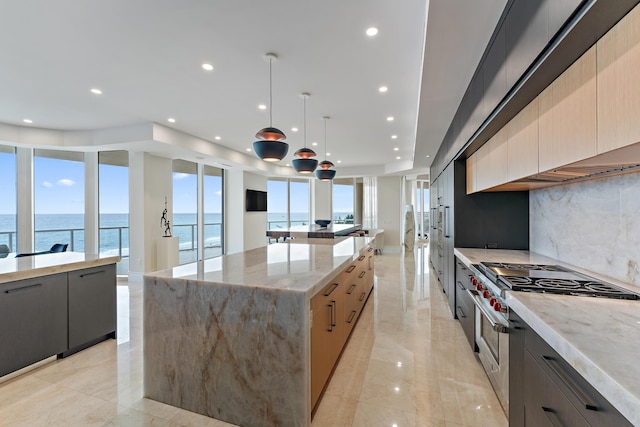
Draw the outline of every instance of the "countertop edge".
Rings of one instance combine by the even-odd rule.
[[[119,255],[109,257],[97,258],[90,260],[75,261],[67,262],[63,262],[59,264],[33,268],[26,270],[22,270],[14,272],[0,273],[0,283],[5,283],[23,280],[55,274],[79,270],[87,268],[95,267],[117,263],[120,259]]]

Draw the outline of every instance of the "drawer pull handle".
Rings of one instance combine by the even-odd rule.
[[[372,252],[373,250],[372,246],[371,248],[370,246],[368,249],[368,252]]]
[[[363,301],[364,297],[365,299],[366,293],[367,292],[363,292],[360,298],[359,297],[359,301]]]
[[[347,319],[347,323],[352,323],[352,322],[355,317],[357,313],[356,311],[352,311],[350,315],[348,321]]]
[[[363,278],[366,274],[366,271],[362,271],[359,276],[359,278]]]
[[[93,275],[100,274],[105,272],[105,270],[100,270],[98,271],[86,273],[79,275],[80,278],[84,278],[84,277]]]
[[[336,301],[331,301],[331,303],[333,307],[332,313],[332,317],[331,321],[332,323],[332,327],[335,327],[336,325],[336,311],[337,313]]]
[[[541,355],[542,359],[555,375],[561,380],[580,402],[582,406],[587,410],[597,411],[598,407],[590,402],[583,391],[579,387],[569,376],[566,372],[563,371],[561,367],[557,365],[557,360],[551,356]]]
[[[365,258],[364,254],[363,256],[362,254],[358,259],[358,261],[363,261]]]
[[[328,305],[329,311],[329,326],[328,331],[331,332],[332,332],[333,328],[333,303],[331,303]]]
[[[339,285],[337,283],[333,283],[331,286],[331,289],[325,292],[324,295],[326,297],[330,295],[333,291],[338,288]]]
[[[544,412],[547,418],[552,425],[554,427],[562,427],[562,424],[558,418],[556,413],[552,409],[544,407],[541,408]]]
[[[351,265],[346,271],[346,273],[351,273],[356,267],[355,265]]]
[[[43,285],[39,283],[38,284],[34,284],[28,285],[22,287],[6,290],[5,293],[9,294],[19,292],[25,290],[26,290],[37,287],[41,287]]]
[[[464,291],[466,289],[463,284],[459,281],[457,281],[458,287],[459,285],[460,290]]]
[[[460,306],[457,306],[457,308],[456,312],[459,318],[466,318],[466,317]]]
[[[347,294],[350,294],[348,295],[352,294],[353,290],[356,288],[356,284],[352,284],[348,291],[347,290]]]

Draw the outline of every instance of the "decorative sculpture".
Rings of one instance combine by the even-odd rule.
[[[165,197],[165,207],[162,213],[161,220],[161,227],[164,227],[164,233],[163,237],[171,237],[172,235],[171,233],[170,222],[167,216],[168,215],[167,202],[167,197]]]

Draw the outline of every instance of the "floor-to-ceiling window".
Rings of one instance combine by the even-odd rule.
[[[310,220],[309,197],[310,197],[309,182],[307,179],[298,179],[274,178],[267,181],[267,199],[268,219],[267,230],[275,230],[292,226],[308,225]]]
[[[56,243],[69,245],[68,250],[84,252],[84,154],[80,152],[37,149],[34,152],[34,223],[35,229],[34,244],[35,251],[49,250]]]
[[[223,170],[212,166],[204,165],[204,192],[203,196],[204,204],[204,257],[209,258],[222,255],[223,251],[223,197]]]
[[[180,260],[180,264],[197,261],[197,196],[198,192],[197,183],[197,164],[192,162],[176,159],[173,163],[173,223],[171,227],[173,231],[173,235],[179,237]]]
[[[289,211],[289,217],[291,226],[304,225],[309,225],[309,198],[310,194],[309,189],[309,181],[305,179],[301,180],[289,179],[289,192],[290,196]]]
[[[287,179],[269,179],[267,182],[267,230],[275,230],[283,228],[287,229],[289,225],[288,208],[288,183]]]
[[[17,189],[16,172],[16,160],[15,147],[0,145],[0,183],[0,200],[3,200],[0,204],[0,245],[6,245],[6,248],[2,247],[3,251],[0,251],[0,258],[7,250],[11,252],[16,252],[17,235],[16,233],[17,221],[17,202],[16,193]]]
[[[354,179],[350,178],[344,178],[342,179],[334,179],[333,184],[333,219],[336,224],[354,224]]]
[[[426,181],[417,180],[416,183],[416,204],[415,211],[416,215],[417,235],[420,238],[426,238],[429,233],[429,204],[430,200],[429,191],[429,183]]]
[[[117,265],[118,274],[128,274],[129,254],[129,182],[128,151],[106,151],[98,153],[99,173],[99,252],[103,255],[119,255],[121,260]]]

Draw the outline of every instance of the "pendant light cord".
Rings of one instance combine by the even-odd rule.
[[[269,107],[270,123],[270,127],[272,127],[272,57],[269,57]]]
[[[306,101],[307,95],[303,95],[303,136],[304,146],[306,149]]]
[[[324,117],[324,144],[325,148],[324,153],[324,159],[326,162],[327,144],[327,117]]]

